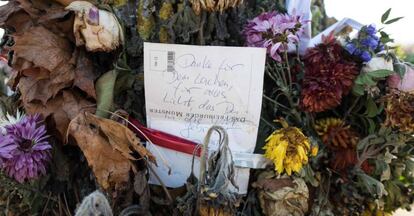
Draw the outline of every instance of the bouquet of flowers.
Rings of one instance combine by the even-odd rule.
[[[246,216],[275,215],[388,215],[400,208],[410,209],[414,199],[414,67],[400,59],[391,45],[393,41],[384,29],[371,25],[363,26],[355,36],[330,34],[324,35],[321,43],[307,49],[303,56],[297,45],[304,41],[305,28],[312,23],[313,34],[326,28],[330,21],[326,15],[322,1],[312,1],[313,20],[306,20],[301,13],[288,13],[283,0],[184,0],[84,1],[62,0],[11,0],[0,8],[0,27],[6,29],[0,43],[1,62],[9,64],[1,77],[7,77],[8,90],[0,94],[0,211],[6,215],[74,215],[162,215],[242,215]],[[248,194],[242,198],[231,191],[222,189],[224,184],[235,186],[235,171],[225,129],[216,128],[223,140],[220,150],[207,159],[204,153],[203,179],[199,180],[192,174],[182,188],[174,189],[148,184],[149,171],[159,180],[150,163],[160,162],[145,147],[139,138],[148,139],[144,132],[140,138],[134,133],[146,128],[137,122],[145,123],[143,76],[143,41],[185,44],[262,47],[267,50],[261,119],[256,153],[262,153],[271,164],[264,170],[251,170]],[[384,27],[402,18],[391,18],[389,9],[380,19]]]
[[[273,213],[268,215],[303,215],[309,210],[309,215],[351,215],[355,214],[372,215],[380,215],[389,214],[400,207],[408,208],[412,201],[413,171],[413,128],[412,98],[410,74],[411,66],[405,64],[395,56],[388,44],[392,41],[382,29],[378,31],[374,25],[363,26],[354,39],[338,40],[333,33],[323,36],[323,42],[309,49],[303,57],[288,52],[287,46],[298,43],[303,26],[307,23],[299,16],[282,14],[275,12],[265,12],[248,22],[244,31],[247,46],[263,47],[268,50],[269,57],[266,69],[267,83],[265,87],[264,120],[265,126],[274,130],[265,141],[264,150],[265,157],[273,161],[275,173],[273,180],[274,184],[290,175],[292,180],[298,178],[304,179],[308,185],[311,208],[300,211],[296,208],[287,213]],[[267,209],[277,209],[272,205],[281,205],[278,202],[271,204],[261,199],[263,212],[272,212]],[[386,25],[394,22],[401,18],[389,19],[390,10],[383,15],[382,22]],[[281,188],[290,188],[293,186],[285,186]]]

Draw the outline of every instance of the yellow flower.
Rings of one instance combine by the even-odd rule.
[[[264,147],[265,152],[264,156],[269,159],[273,161],[276,171],[281,174],[285,171],[289,176],[294,172],[299,172],[304,164],[308,164],[308,153],[311,149],[309,140],[302,132],[299,128],[295,127],[291,127],[283,120],[278,121],[282,124],[283,128],[275,131],[266,139],[266,144]],[[317,150],[312,150],[317,152]]]
[[[318,146],[313,146],[311,149],[311,156],[315,157],[318,153],[319,149]]]

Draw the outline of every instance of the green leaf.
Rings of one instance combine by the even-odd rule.
[[[367,118],[367,120],[369,124],[368,132],[369,134],[373,134],[375,132],[376,126],[375,122],[371,119],[369,118]]]
[[[379,197],[380,198],[385,195],[387,195],[387,191],[386,191],[384,186],[381,182],[374,178],[366,174],[365,174],[362,170],[357,173],[358,180],[361,185],[361,186],[365,187],[365,188],[371,195],[375,195]]]
[[[374,101],[371,97],[369,97],[366,102],[366,110],[365,115],[370,118],[375,117],[378,113],[378,107]]]
[[[365,95],[364,94],[365,89],[364,89],[363,85],[355,84],[353,87],[353,91],[354,95],[359,96]]]
[[[391,8],[390,8],[382,15],[381,19],[381,23],[384,23],[388,18],[390,14],[391,10]]]
[[[369,73],[361,73],[357,78],[355,81],[355,84],[364,85],[372,86],[376,85],[376,83],[372,78],[372,77],[367,74]]]
[[[405,17],[398,17],[393,19],[392,19],[384,23],[387,24],[391,24],[398,21],[399,20]]]
[[[400,77],[401,78],[403,78],[406,72],[406,68],[404,64],[401,64],[397,63],[393,65],[394,67],[394,69],[396,72]]]
[[[114,92],[115,85],[118,73],[116,70],[112,70],[104,74],[97,80],[96,84],[97,104],[97,108],[96,115],[104,118],[108,118],[110,114],[104,111],[112,111],[113,106]]]
[[[395,72],[393,71],[383,69],[380,70],[372,71],[368,73],[368,75],[374,78],[383,78],[387,77]]]

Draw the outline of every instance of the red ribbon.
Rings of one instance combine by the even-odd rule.
[[[177,136],[173,135],[157,130],[148,128],[143,125],[137,120],[130,117],[128,120],[135,126],[129,125],[129,128],[133,131],[142,139],[148,141],[147,138],[153,143],[159,146],[180,152],[185,153],[192,155],[195,149],[198,144],[194,142],[187,140]],[[196,153],[196,156],[200,156],[202,150],[199,148]],[[139,130],[135,128],[136,126]]]

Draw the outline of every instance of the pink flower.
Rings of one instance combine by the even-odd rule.
[[[400,75],[396,74],[389,76],[387,82],[389,87],[398,89],[398,90],[406,92],[410,92],[414,91],[414,70],[412,67],[408,66],[406,66],[406,71],[404,75],[403,79],[401,79]]]
[[[246,42],[247,46],[256,47],[263,47],[267,49],[268,54],[276,61],[281,62],[282,60],[280,54],[288,50],[288,43],[295,43],[295,44],[299,42],[299,38],[303,31],[303,26],[308,22],[301,19],[301,16],[282,14],[272,11],[274,12],[265,12],[260,15],[249,21],[245,28],[243,32],[246,37]]]

